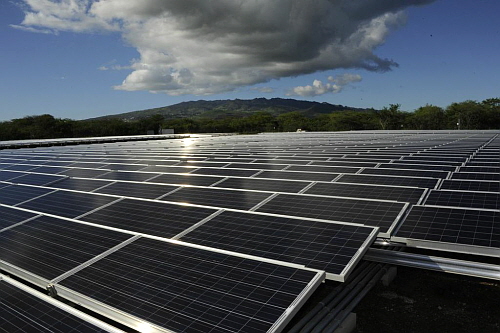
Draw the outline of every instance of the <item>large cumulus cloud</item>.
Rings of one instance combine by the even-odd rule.
[[[164,92],[172,95],[193,94],[201,95],[230,91],[242,86],[246,86],[281,78],[341,68],[355,68],[382,72],[390,70],[398,64],[392,60],[378,57],[373,51],[384,42],[391,30],[405,23],[404,9],[409,6],[429,3],[433,0],[306,0],[103,0],[99,1],[83,0],[24,0],[25,19],[18,27],[31,30],[87,32],[104,31],[118,31],[128,43],[136,48],[140,55],[129,67],[132,71],[116,89],[127,90],[148,90],[154,92]]]

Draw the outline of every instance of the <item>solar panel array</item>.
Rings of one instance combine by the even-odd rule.
[[[500,257],[500,216],[498,187],[500,140],[496,131],[412,132],[384,132],[304,133],[265,134],[246,136],[202,136],[176,140],[138,141],[0,150],[0,269],[43,287],[50,285],[53,292],[136,329],[147,327],[153,331],[204,332],[233,332],[280,331],[324,277],[344,281],[376,237],[388,238],[411,246]]]

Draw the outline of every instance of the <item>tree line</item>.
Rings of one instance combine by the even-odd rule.
[[[229,132],[246,133],[295,131],[299,129],[311,131],[386,130],[410,129],[417,130],[466,129],[500,129],[500,98],[491,98],[480,102],[469,100],[452,104],[445,108],[432,105],[425,105],[411,112],[402,111],[400,104],[392,104],[379,110],[359,111],[340,111],[308,117],[299,112],[293,112],[285,113],[275,116],[267,112],[258,112],[248,116],[240,117],[228,117],[217,119],[187,118],[165,119],[159,114],[132,121],[113,119],[76,120],[56,118],[48,114],[27,117],[0,122],[0,140],[45,139],[67,137],[80,137],[140,135],[152,130],[157,134],[161,128],[173,128],[176,133],[196,133]]]

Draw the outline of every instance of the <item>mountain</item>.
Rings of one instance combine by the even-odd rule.
[[[119,114],[100,117],[93,119],[116,118],[127,120],[135,120],[158,114],[162,115],[166,119],[197,117],[195,118],[207,118],[216,119],[231,116],[246,116],[261,111],[269,112],[274,115],[295,111],[301,112],[307,116],[311,116],[339,111],[351,110],[356,111],[366,111],[366,109],[355,108],[341,105],[336,105],[323,102],[324,103],[291,99],[271,98],[273,99],[259,98],[249,100],[222,100],[208,101],[204,100],[183,102],[174,105],[150,109],[135,111]]]

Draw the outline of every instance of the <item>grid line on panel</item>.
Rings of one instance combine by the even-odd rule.
[[[130,235],[69,221],[46,216],[40,216],[27,222],[0,233],[0,259],[10,264],[42,277],[49,279],[53,278],[94,257],[100,253],[132,236]]]
[[[183,241],[262,257],[304,265],[308,267],[324,270],[333,274],[341,274],[349,263],[358,252],[374,229],[369,227],[304,220],[272,216],[250,214],[225,211],[179,239]]]
[[[405,203],[370,200],[362,200],[314,196],[304,196],[280,194],[259,208],[257,211],[282,215],[288,215],[335,221],[363,224],[370,226],[380,227],[382,233],[389,231],[405,206]]]
[[[36,214],[20,210],[5,206],[0,206],[0,230],[1,230],[34,217],[38,214]]]
[[[11,185],[0,188],[0,203],[8,205],[17,205],[24,202],[31,200],[35,198],[41,197],[55,191],[54,189],[50,189],[38,187],[19,185]]]
[[[15,286],[0,279],[0,306],[2,310],[0,314],[0,322],[2,323],[0,331],[5,332],[47,332],[60,333],[101,332],[103,333],[107,331],[98,327],[55,306]]]
[[[500,209],[500,194],[496,193],[473,192],[465,191],[443,190],[432,190],[424,204],[426,205],[443,206],[466,207],[484,209],[491,209],[496,210]]]
[[[81,220],[102,225],[150,235],[169,238],[174,236],[215,212],[217,210],[206,208],[178,205],[161,202],[147,201],[126,198],[118,202],[112,204],[80,218]]]
[[[294,301],[301,295],[318,273],[295,268],[282,266],[195,248],[188,246],[141,238],[58,283],[64,287],[165,328],[180,332],[267,332]]]
[[[367,184],[387,185],[402,186],[416,187],[429,188],[433,188],[438,184],[438,179],[432,178],[422,178],[406,177],[394,176],[372,175],[357,175],[345,174],[336,180],[336,182],[350,183]]]
[[[58,190],[48,194],[20,204],[19,207],[45,213],[64,217],[73,218],[108,204],[116,200],[116,197],[106,196],[88,193],[62,190]]]
[[[500,212],[458,208],[441,207],[413,206],[409,213],[395,234],[396,237],[457,244],[500,248],[500,227],[497,222],[500,218]]]
[[[453,179],[449,180],[444,180],[440,188],[440,189],[457,190],[471,191],[488,192],[496,192],[496,193],[500,192],[500,182],[490,181],[482,181],[466,180]]]
[[[305,193],[310,194],[330,196],[340,196],[358,198],[362,198],[388,200],[404,202],[409,202],[415,204],[419,201],[425,189],[420,188],[402,187],[377,186],[373,185],[351,184],[335,182],[333,183],[318,183],[308,189]]]
[[[178,188],[177,186],[161,185],[143,183],[139,183],[118,181],[114,183],[110,184],[105,187],[102,187],[94,191],[94,193],[101,193],[113,195],[125,196],[142,198],[149,199],[154,199],[164,195]]]
[[[288,180],[293,180],[316,181],[327,181],[327,182],[331,181],[337,177],[339,173],[330,173],[332,174],[326,173],[310,172],[290,171],[263,171],[256,176],[258,178],[268,178]]]
[[[170,201],[224,208],[228,208],[246,210],[251,208],[266,199],[271,195],[270,193],[250,191],[240,190],[230,190],[214,188],[185,187],[160,199],[164,201]]]

